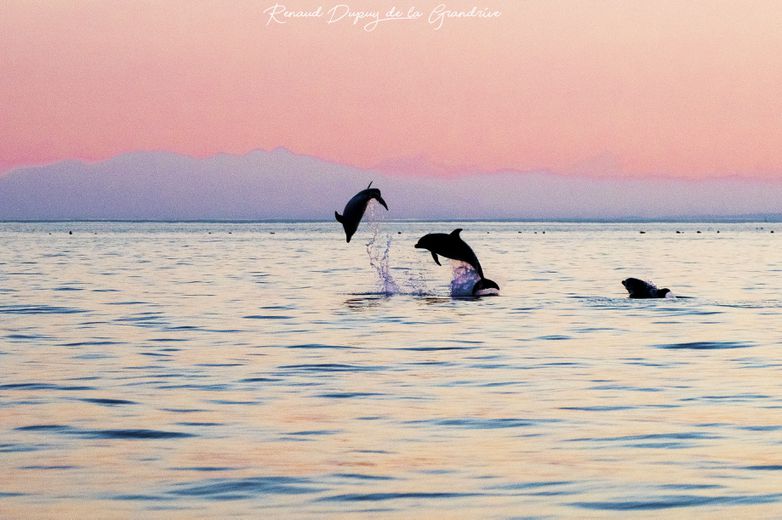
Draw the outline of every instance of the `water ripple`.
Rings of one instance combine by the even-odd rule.
[[[496,418],[492,419],[478,418],[450,418],[448,419],[437,419],[408,421],[407,424],[425,424],[434,426],[453,427],[471,429],[494,429],[517,428],[522,428],[554,422],[559,422],[555,419],[532,419],[510,418]]]
[[[693,342],[677,343],[656,345],[656,347],[661,349],[676,350],[682,349],[687,350],[718,350],[729,349],[750,348],[754,346],[753,344],[745,342],[715,341],[710,341],[706,342]]]
[[[195,497],[213,500],[238,500],[256,498],[274,494],[293,495],[316,493],[322,491],[322,488],[315,487],[309,479],[281,476],[268,477],[267,476],[230,479],[214,479],[179,485],[169,491],[170,494]]]
[[[49,314],[69,314],[84,313],[85,311],[80,309],[67,307],[43,305],[0,305],[0,314],[20,314],[24,315]]]
[[[699,495],[675,495],[638,499],[607,501],[588,501],[571,503],[572,506],[587,509],[614,511],[653,510],[693,507],[708,505],[746,505],[772,503],[780,501],[782,494],[760,494],[756,495],[703,496]]]
[[[384,370],[389,367],[383,366],[359,365],[332,363],[325,363],[323,364],[304,364],[282,365],[277,368],[299,372],[363,372]]]
[[[80,401],[97,404],[109,406],[125,405],[132,404],[137,404],[133,401],[120,399],[104,398],[81,398]]]
[[[382,396],[386,394],[375,392],[333,392],[331,393],[327,393],[317,394],[315,397],[330,399],[347,399],[356,398],[373,397]]]
[[[484,495],[480,493],[456,492],[401,492],[395,493],[385,492],[383,493],[354,493],[337,495],[321,498],[320,501],[331,502],[335,501],[340,502],[365,502],[369,501],[373,502],[393,500],[416,499],[438,499],[459,498],[474,497]]]
[[[0,391],[5,390],[40,390],[44,391],[48,390],[77,391],[96,390],[96,388],[89,386],[67,385],[60,385],[45,383],[9,383],[0,385]]]
[[[195,435],[184,432],[176,432],[146,429],[112,429],[98,430],[80,429],[66,425],[48,424],[40,424],[14,428],[18,431],[29,432],[50,432],[78,436],[88,438],[119,439],[144,440],[149,439],[167,439],[191,437]]]

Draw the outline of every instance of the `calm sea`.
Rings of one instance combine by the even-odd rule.
[[[782,224],[615,224],[384,222],[363,225],[349,245],[337,222],[280,224],[128,223],[3,223],[0,233],[0,518],[410,518],[781,517],[782,501]],[[502,288],[500,297],[477,299],[451,298],[452,265],[437,266],[428,253],[412,247],[427,232],[448,232],[457,227],[475,250],[485,270]],[[629,301],[620,280],[630,276],[647,279],[689,298]]]

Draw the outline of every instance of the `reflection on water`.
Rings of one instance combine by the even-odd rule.
[[[653,516],[710,517],[725,515],[776,517],[782,509],[782,359],[781,235],[755,224],[644,224],[645,235],[629,224],[459,223],[384,222],[375,226],[365,223],[349,245],[335,223],[221,224],[48,223],[0,224],[0,367],[0,518],[107,517],[441,517],[622,517],[631,511]],[[463,235],[503,290],[498,298],[451,298],[453,271],[412,246],[420,235],[464,227]],[[690,299],[628,300],[620,281],[630,276],[653,280]]]

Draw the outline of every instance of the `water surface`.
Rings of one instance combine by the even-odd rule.
[[[0,518],[84,517],[205,518],[225,517],[488,518],[778,516],[782,510],[782,235],[769,224],[609,224],[380,222],[375,229],[364,224],[349,245],[337,223],[214,224],[112,223],[0,223],[0,490]],[[457,226],[476,251],[488,276],[501,284],[501,296],[476,300],[450,297],[451,267],[435,265],[428,253],[412,247],[427,232],[449,232]],[[629,301],[620,281],[629,276],[648,279],[690,298]]]

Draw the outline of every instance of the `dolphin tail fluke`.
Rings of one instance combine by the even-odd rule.
[[[471,293],[475,296],[496,295],[498,294],[500,289],[497,283],[492,280],[485,278],[481,278],[474,286]]]
[[[335,213],[335,217],[338,222],[342,224],[343,224],[343,228],[345,228],[346,236],[346,242],[348,242],[349,244],[352,235],[348,231],[345,225],[343,215],[340,215],[336,210]]]

